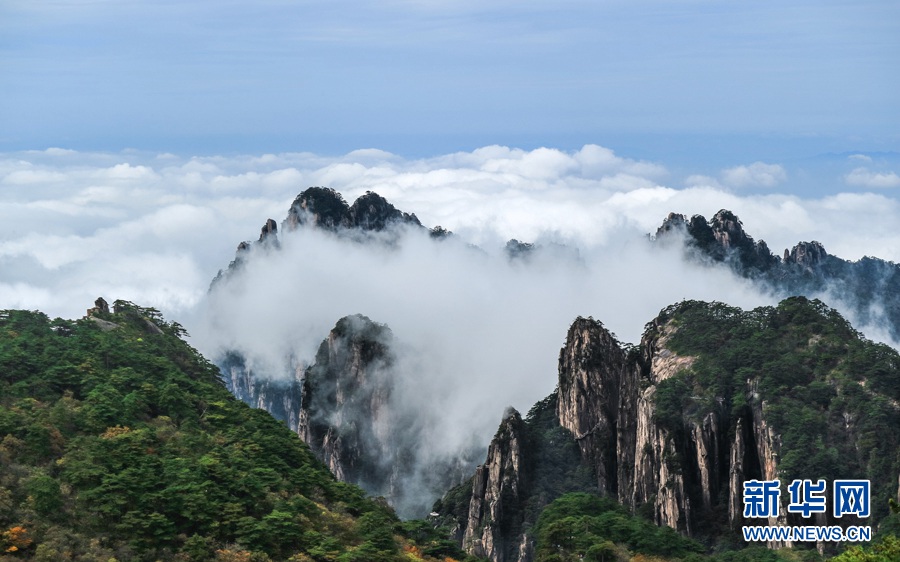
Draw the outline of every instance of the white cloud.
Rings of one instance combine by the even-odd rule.
[[[845,180],[848,185],[870,188],[875,188],[879,189],[900,187],[900,176],[893,172],[880,173],[871,171],[863,166],[855,169],[845,176]]]
[[[684,181],[684,185],[687,187],[699,187],[722,188],[722,186],[717,179],[710,176],[698,174],[694,174],[687,177]]]
[[[333,158],[304,153],[200,157],[134,153],[79,153],[57,150],[0,155],[0,241],[0,284],[25,283],[34,288],[30,298],[53,315],[76,316],[97,296],[95,271],[111,270],[132,255],[159,256],[191,274],[180,277],[157,273],[159,283],[172,284],[165,290],[152,289],[154,273],[142,270],[148,281],[128,280],[121,270],[104,285],[108,298],[127,298],[179,314],[192,305],[191,295],[202,295],[214,274],[232,259],[237,242],[255,238],[267,217],[281,222],[293,197],[310,185],[335,187],[350,202],[369,189],[379,193],[405,212],[414,212],[426,226],[441,225],[492,251],[509,240],[565,240],[588,250],[653,232],[670,211],[710,216],[723,207],[736,212],[753,237],[765,239],[776,254],[802,240],[820,240],[831,253],[850,259],[872,254],[900,262],[900,210],[895,199],[875,194],[846,194],[811,200],[777,193],[745,196],[729,192],[710,176],[689,176],[680,190],[666,184],[669,173],[662,164],[624,158],[604,146],[588,145],[572,153],[548,148],[528,151],[500,146],[413,160],[372,148]],[[768,183],[787,175],[779,165],[757,163],[724,171],[722,181]],[[9,292],[0,295],[0,307],[21,305]]]
[[[66,180],[66,176],[62,173],[44,170],[22,169],[11,172],[0,180],[1,184],[13,186],[44,185],[50,183],[60,183]]]
[[[768,164],[761,162],[755,162],[749,165],[743,165],[723,170],[721,175],[723,182],[727,185],[738,188],[749,187],[761,187],[772,188],[786,180],[787,175],[783,167],[777,164]]]

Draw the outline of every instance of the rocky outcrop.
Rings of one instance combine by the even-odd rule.
[[[812,271],[825,261],[828,255],[822,244],[816,241],[810,242],[802,242],[793,247],[789,252],[786,248],[784,252],[783,264],[794,264]]]
[[[421,227],[421,223],[414,214],[405,213],[397,209],[384,198],[374,192],[368,191],[363,195],[359,197],[349,209],[349,216],[351,225],[362,230],[380,231],[397,224],[406,224]]]
[[[415,214],[402,212],[376,193],[368,191],[350,206],[336,190],[324,187],[310,187],[302,192],[294,199],[282,224],[283,230],[290,232],[304,226],[330,231],[349,238],[364,241],[370,240],[373,234],[401,225],[426,230]],[[224,270],[220,270],[210,285],[211,289],[243,267],[255,250],[278,250],[282,247],[278,235],[278,224],[269,217],[261,229],[258,241],[241,241],[237,247],[234,260]],[[452,236],[450,232],[438,226],[428,231],[429,236],[434,239],[442,239]]]
[[[273,219],[269,218],[261,229],[261,232],[258,241],[259,244],[271,247],[278,247],[279,243],[277,235],[277,224]]]
[[[524,420],[514,409],[509,409],[491,443],[485,460],[466,483],[449,491],[435,504],[431,518],[435,524],[452,529],[451,535],[471,554],[508,562],[532,562],[534,539],[530,531],[544,507],[561,493],[568,491],[597,491],[596,478],[593,470],[582,461],[582,453],[572,433],[557,423],[558,400],[555,392],[531,408]]]
[[[110,309],[108,303],[103,297],[99,297],[95,300],[94,307],[87,309],[86,314],[87,317],[91,317],[95,315],[106,315],[110,314]]]
[[[418,410],[404,406],[394,391],[397,377],[392,334],[389,328],[361,315],[353,315],[340,319],[319,347],[312,365],[299,365],[276,377],[259,374],[239,353],[229,352],[219,363],[225,384],[234,395],[251,406],[266,410],[294,430],[339,480],[359,485],[371,495],[382,496],[404,517],[421,517],[439,494],[466,479],[484,449],[475,446],[443,456],[432,451],[423,459],[423,435],[428,433],[428,420],[416,416]]]
[[[315,363],[304,372],[297,433],[323,460],[337,477],[344,481],[357,483],[369,490],[377,490],[387,497],[395,496],[397,491],[391,489],[392,467],[402,454],[390,445],[392,425],[390,403],[393,382],[389,371],[394,360],[390,348],[392,334],[386,326],[376,324],[364,316],[356,315],[341,319],[320,346]]]
[[[290,206],[287,217],[283,225],[286,230],[293,230],[303,225],[310,225],[329,230],[335,230],[342,227],[349,228],[352,224],[348,205],[341,195],[333,189],[322,187],[310,187],[298,195]]]
[[[751,243],[752,245],[752,239],[744,232],[742,223],[732,212],[723,209],[716,213],[709,222],[710,227],[714,237],[718,244],[726,250],[744,247]]]
[[[402,454],[392,446],[390,408],[393,354],[390,350],[392,335],[388,328],[359,314],[340,319],[320,346],[313,364],[293,368],[288,376],[265,376],[255,371],[238,352],[228,352],[219,364],[227,387],[235,396],[251,406],[265,410],[284,422],[302,438],[339,479],[359,484],[371,492],[391,496],[392,463]]]
[[[600,323],[591,319],[578,318],[569,329],[565,346],[560,353],[557,416],[560,425],[572,433],[579,444],[583,458],[595,467],[600,489],[614,492],[617,488],[617,458],[613,453],[616,449],[620,389],[626,368],[626,357],[618,342]]]
[[[656,522],[691,534],[691,501],[686,492],[685,475],[674,461],[680,455],[673,432],[657,423],[655,395],[659,384],[692,365],[694,357],[680,357],[666,347],[667,340],[675,328],[656,319],[654,325],[655,337],[645,338],[642,344],[643,356],[626,376],[636,377],[640,371],[636,400],[623,405],[622,416],[627,417],[631,411],[635,413],[635,428],[634,449],[626,448],[617,452],[622,464],[633,462],[633,482],[625,482],[625,488],[619,496],[619,501],[634,508],[646,503],[652,504]],[[649,369],[640,370],[639,363],[649,364]]]
[[[709,222],[701,215],[695,215],[688,220],[682,214],[670,213],[659,227],[653,240],[660,246],[684,241],[689,255],[728,266],[738,274],[760,284],[762,290],[773,293],[781,298],[798,295],[817,297],[825,293],[846,312],[852,313],[858,323],[876,325],[882,330],[885,325],[894,341],[900,341],[900,265],[876,258],[866,257],[854,262],[841,259],[827,253],[823,245],[816,241],[799,243],[791,249],[784,249],[782,258],[775,256],[763,240],[756,242],[745,231],[741,222],[735,214],[721,209]]]
[[[657,230],[655,236],[656,239],[662,239],[667,235],[680,232],[683,232],[687,230],[687,222],[686,217],[682,214],[670,212]]]
[[[350,206],[336,190],[323,187],[310,187],[297,196],[291,206],[284,224],[286,229],[293,230],[303,225],[309,225],[333,231],[355,228],[365,231],[382,231],[392,225],[406,224],[417,227],[423,227],[415,214],[405,213],[397,209],[380,195],[370,191],[360,197]]]
[[[260,231],[260,235],[257,241],[243,241],[238,244],[235,253],[235,257],[225,269],[219,270],[217,274],[210,284],[210,292],[218,285],[233,275],[244,267],[252,252],[258,249],[264,251],[280,249],[280,243],[277,233],[277,223],[271,218],[266,221]]]
[[[701,254],[718,262],[727,262],[746,275],[755,275],[761,272],[767,271],[779,263],[779,259],[773,255],[764,241],[757,242],[744,231],[742,223],[734,213],[723,209],[718,212],[708,221],[701,215],[693,215],[689,221],[682,214],[670,213],[657,230],[655,240],[664,241],[671,239],[674,233],[682,232],[687,234],[685,239],[690,247],[697,249]]]
[[[599,490],[634,508],[650,503],[656,522],[691,533],[691,500],[686,489],[684,474],[673,461],[681,453],[671,431],[656,422],[654,396],[658,384],[691,365],[693,358],[678,356],[666,348],[668,333],[672,328],[666,325],[658,326],[656,336],[642,342],[640,354],[634,353],[629,357],[612,335],[597,320],[578,318],[572,326],[560,355],[558,420],[561,426],[572,431],[579,443],[583,461],[591,465],[597,473]],[[704,450],[713,449],[718,445],[705,442],[696,446]],[[707,490],[707,496],[712,498],[712,490]]]
[[[517,531],[521,524],[521,516],[527,483],[525,452],[528,440],[525,425],[519,413],[513,409],[507,415],[490,445],[485,463],[477,468],[472,483],[472,491],[467,520],[462,542],[466,551],[480,557],[486,557],[496,562],[509,562],[522,560],[521,554],[528,551],[527,542]]]

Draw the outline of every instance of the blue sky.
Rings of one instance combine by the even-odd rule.
[[[724,165],[740,156],[747,160],[809,157],[825,153],[899,150],[900,125],[900,3],[889,1],[728,2],[707,0],[571,1],[552,2],[506,1],[227,1],[3,0],[0,13],[0,151],[57,147],[108,151],[132,148],[195,154],[306,151],[335,154],[373,146],[416,158],[497,143],[531,149],[542,145],[575,150],[588,142],[628,149],[630,156],[696,164],[706,158]]]

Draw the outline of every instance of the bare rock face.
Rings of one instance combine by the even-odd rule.
[[[655,413],[655,395],[658,385],[692,364],[694,357],[680,357],[666,347],[667,340],[675,328],[668,324],[661,324],[657,321],[654,326],[657,336],[642,341],[643,363],[650,366],[641,373],[634,406],[630,403],[623,408],[623,417],[635,411],[635,430],[634,449],[622,449],[619,454],[621,464],[633,464],[634,481],[619,494],[619,501],[634,508],[646,503],[652,503],[655,521],[690,534],[691,530],[691,502],[686,490],[684,476],[679,466],[672,462],[679,453],[676,441],[670,430],[658,425]]]
[[[599,489],[612,492],[617,489],[617,458],[613,453],[616,449],[619,397],[619,392],[626,370],[626,356],[613,336],[598,322],[591,319],[578,318],[569,329],[566,346],[561,350],[559,359],[558,418],[560,425],[572,432],[579,444],[583,457],[596,467]]]
[[[291,430],[297,431],[300,419],[300,407],[303,370],[295,370],[288,380],[257,377],[241,355],[231,352],[219,364],[226,386],[234,396],[251,406],[268,411],[276,418],[284,421]]]
[[[391,425],[389,406],[392,382],[389,372],[393,359],[389,348],[392,336],[386,326],[376,324],[364,316],[356,315],[342,318],[319,348],[315,364],[304,373],[297,433],[323,460],[340,480],[361,484],[366,489],[383,491],[390,495],[392,465],[397,451],[392,450],[389,430]]]
[[[261,229],[261,232],[258,241],[259,244],[277,247],[279,244],[277,236],[277,224],[273,219],[269,218]]]
[[[656,522],[690,533],[691,505],[681,470],[670,461],[678,455],[677,444],[670,431],[656,423],[654,397],[657,385],[690,365],[694,358],[678,356],[665,347],[670,327],[661,325],[657,336],[642,343],[640,356],[634,353],[629,357],[614,338],[598,321],[578,318],[570,329],[565,346],[560,355],[558,412],[560,425],[572,431],[581,446],[583,460],[596,470],[599,490],[634,508],[650,502]],[[699,448],[713,448],[714,444],[702,443]]]
[[[745,244],[748,238],[739,219],[732,212],[725,210],[719,210],[710,221],[710,226],[712,230],[713,234],[719,245],[726,249],[730,249],[739,247]]]
[[[517,411],[512,410],[503,421],[488,450],[486,462],[477,468],[473,480],[473,487],[468,513],[468,520],[462,540],[466,552],[498,562],[522,561],[522,554],[528,551],[527,540],[510,532],[510,523],[517,521],[521,512],[525,488],[527,484],[524,453],[527,441],[523,420]]]
[[[546,505],[558,496],[562,485],[566,491],[596,491],[596,477],[593,470],[582,464],[582,452],[572,433],[557,424],[557,392],[533,405],[524,420],[514,409],[509,409],[491,443],[485,460],[466,483],[451,490],[435,504],[431,516],[434,523],[452,529],[452,536],[469,554],[507,562],[532,562],[534,555],[534,538],[530,531]]]

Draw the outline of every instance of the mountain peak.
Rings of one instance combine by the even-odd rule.
[[[659,228],[657,229],[656,238],[658,238],[676,230],[682,230],[686,229],[687,225],[686,217],[682,214],[670,212]]]
[[[405,223],[417,226],[423,226],[414,214],[405,213],[397,209],[383,197],[372,191],[367,191],[364,195],[360,196],[349,209],[350,221],[353,226],[366,230],[382,231],[392,223]]]
[[[714,236],[721,246],[727,250],[731,248],[737,248],[748,245],[748,242],[753,245],[753,239],[747,235],[740,220],[735,214],[728,210],[722,209],[716,213],[708,223],[711,228]]]
[[[298,195],[293,202],[289,210],[285,225],[288,229],[293,230],[302,225],[309,224],[331,230],[335,230],[339,227],[347,227],[351,226],[350,208],[339,192],[331,188],[323,187],[309,187]]]
[[[259,238],[256,244],[264,248],[280,248],[280,244],[277,233],[278,229],[277,224],[273,219],[269,218],[261,229]]]
[[[687,243],[717,262],[730,261],[744,272],[768,270],[779,262],[778,258],[773,255],[764,241],[756,241],[746,233],[738,216],[729,210],[721,209],[708,222],[703,215],[695,214],[688,221],[684,215],[672,212],[666,218],[656,232],[656,240],[662,239],[668,234],[677,230],[685,230],[689,236]]]
[[[783,261],[787,264],[795,264],[803,266],[807,268],[813,268],[824,261],[828,255],[823,245],[817,241],[801,242],[796,245],[789,251],[785,248]]]
[[[310,187],[299,194],[291,205],[284,226],[291,230],[307,224],[333,231],[341,229],[357,228],[364,231],[381,231],[395,224],[406,224],[418,227],[423,227],[416,215],[400,211],[379,194],[369,191],[355,200],[350,206],[335,189],[323,187]]]

